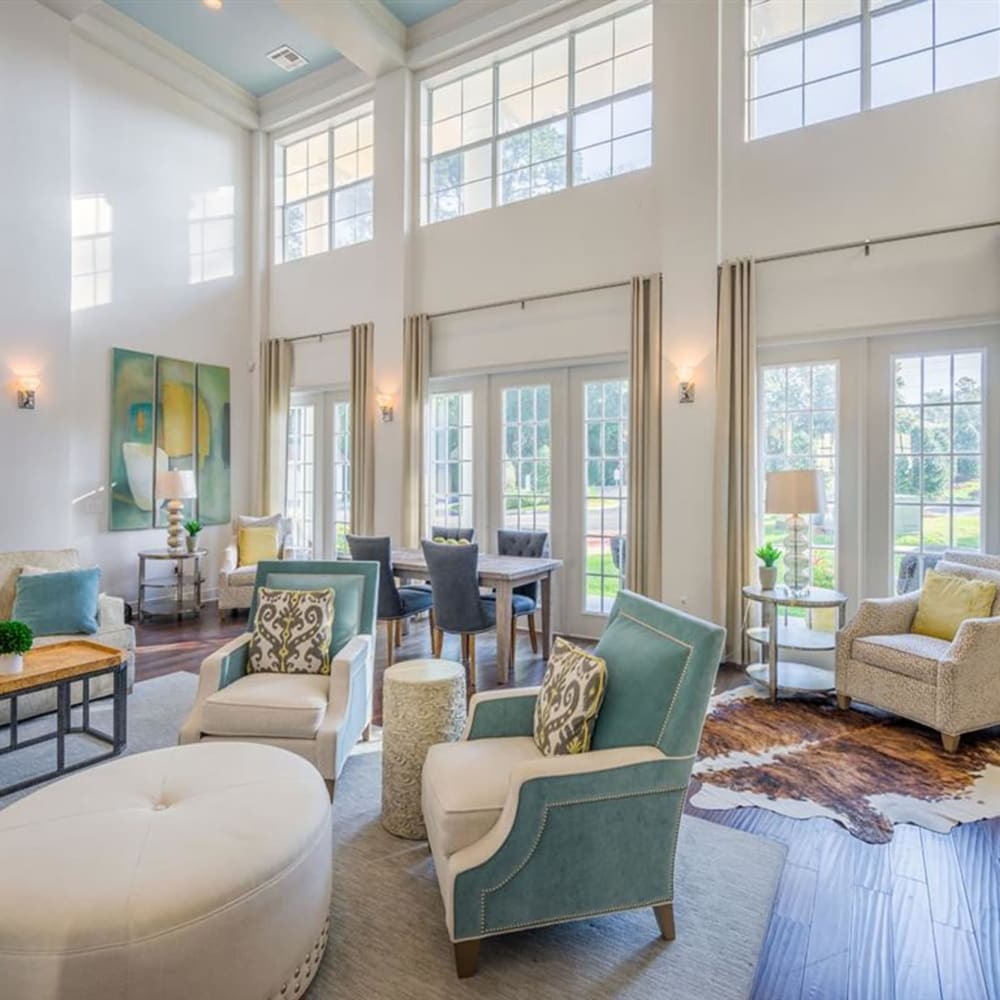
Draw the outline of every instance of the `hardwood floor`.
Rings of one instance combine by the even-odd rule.
[[[826,819],[795,820],[756,808],[704,812],[688,806],[689,813],[784,843],[788,853],[753,991],[756,1000],[1000,1000],[1000,818],[960,826],[945,836],[911,826],[899,825],[889,845],[869,845],[850,836],[842,827]],[[197,673],[201,659],[246,627],[245,617],[221,620],[210,606],[198,621],[137,626],[137,680],[180,670]],[[514,684],[539,684],[545,663],[532,655],[527,638],[519,633]],[[480,691],[496,687],[495,641],[486,635],[479,637],[477,683]],[[415,622],[396,655],[397,661],[431,655],[427,622]],[[375,718],[381,720],[381,676],[386,664],[384,630],[379,630],[376,664]],[[718,690],[742,683],[742,673],[726,666],[720,672]],[[446,638],[443,656],[458,659],[458,638]],[[678,913],[678,933],[683,934],[683,914]]]

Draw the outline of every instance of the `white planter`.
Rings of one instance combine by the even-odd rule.
[[[20,654],[2,654],[0,657],[0,674],[20,674],[23,670],[23,656]]]
[[[758,566],[760,585],[763,590],[774,590],[777,580],[777,567]]]
[[[198,544],[198,536],[187,535],[186,540],[186,548],[188,553],[193,553],[197,550]]]

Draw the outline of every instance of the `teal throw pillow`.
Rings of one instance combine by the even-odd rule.
[[[100,569],[94,568],[21,575],[17,581],[14,605],[11,617],[26,624],[36,636],[91,634],[98,632],[97,618],[100,580]]]

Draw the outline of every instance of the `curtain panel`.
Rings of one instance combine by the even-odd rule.
[[[631,288],[631,322],[629,408],[629,473],[625,575],[627,588],[655,599],[660,599],[662,587],[662,338],[661,319],[662,275],[633,277]]]
[[[756,338],[754,270],[752,259],[724,261],[719,270],[716,352],[716,402],[714,502],[713,507],[713,609],[715,620],[727,628],[726,660],[742,661],[742,586],[753,583],[756,493]]]
[[[260,514],[265,516],[276,513],[285,513],[286,489],[288,420],[294,359],[293,346],[288,340],[270,339],[262,342],[260,349],[261,451],[261,472],[257,493],[257,507]]]
[[[424,473],[425,422],[430,370],[431,333],[429,316],[422,314],[404,318],[403,341],[403,382],[401,394],[404,442],[403,455],[403,543],[408,547],[418,547],[422,534],[422,521],[425,504]]]
[[[369,535],[373,533],[374,511],[374,469],[375,461],[374,446],[376,405],[373,380],[374,352],[374,323],[351,325],[351,530],[353,534]]]

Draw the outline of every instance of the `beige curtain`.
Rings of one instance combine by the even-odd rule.
[[[629,408],[629,467],[626,560],[626,584],[629,589],[658,600],[662,587],[662,472],[662,384],[662,343],[661,318],[662,275],[632,278]]]
[[[725,261],[719,269],[716,356],[716,406],[713,556],[714,618],[727,629],[726,660],[742,660],[742,586],[754,582],[753,554],[755,530],[756,479],[756,392],[755,388],[756,342],[754,275],[752,260]]]
[[[356,534],[369,535],[373,533],[374,510],[374,442],[376,405],[373,381],[374,347],[374,323],[364,323],[351,326],[351,531]]]
[[[424,451],[425,417],[430,369],[430,327],[429,316],[420,314],[404,318],[403,343],[403,381],[401,397],[404,440],[403,463],[403,544],[409,547],[417,547],[421,539],[424,504]]]
[[[257,506],[259,514],[266,515],[285,511],[288,419],[293,369],[293,346],[288,340],[270,339],[262,342],[260,350],[261,451],[261,473],[258,487]]]

